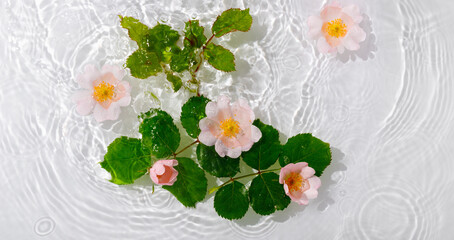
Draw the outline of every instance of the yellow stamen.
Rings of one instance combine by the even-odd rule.
[[[296,191],[300,189],[302,189],[303,185],[305,185],[305,181],[303,181],[301,174],[293,172],[292,172],[286,176],[285,181],[289,189],[289,191]]]
[[[115,87],[112,85],[103,81],[101,83],[94,87],[94,91],[93,96],[95,100],[99,102],[103,102],[107,100],[111,100],[114,96],[115,91]]]
[[[221,123],[220,127],[223,131],[222,135],[229,137],[235,137],[240,131],[240,127],[238,122],[231,118],[221,121]]]
[[[342,20],[343,19],[336,19],[330,22],[326,22],[323,26],[323,31],[326,32],[329,36],[337,38],[346,36],[347,31],[347,27]]]

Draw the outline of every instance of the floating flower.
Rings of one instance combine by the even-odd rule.
[[[171,160],[160,160],[154,163],[152,167],[149,171],[150,175],[150,177],[154,183],[162,185],[173,185],[174,183],[177,179],[178,171],[173,167],[177,165],[178,165],[178,161],[173,159]]]
[[[76,111],[81,115],[87,115],[93,112],[95,119],[99,122],[107,120],[117,120],[121,112],[120,107],[129,105],[131,100],[129,83],[125,81],[121,81],[125,74],[125,71],[118,66],[114,66],[105,64],[99,72],[97,67],[93,65],[86,65],[83,73],[79,74],[76,79],[79,84],[85,90],[81,90],[75,93],[72,98],[77,103]]]
[[[365,40],[366,34],[362,28],[358,24],[363,20],[358,6],[354,5],[350,5],[346,7],[342,7],[339,3],[333,1],[333,3],[326,5],[321,12],[319,16],[312,16],[308,18],[309,33],[309,37],[317,40],[317,48],[322,53],[336,53],[334,52],[344,53],[345,48],[352,51],[360,49],[359,43]]]
[[[312,168],[305,162],[300,162],[295,164],[291,163],[282,168],[280,172],[279,182],[284,185],[285,193],[294,201],[301,205],[307,205],[309,200],[317,197],[318,193],[317,189],[320,187],[321,183],[320,179],[314,175],[316,171]]]
[[[248,151],[252,146],[256,142],[261,138],[262,134],[258,128],[251,123],[255,120],[255,115],[246,100],[241,98],[231,105],[230,102],[230,98],[226,96],[219,96],[217,102],[209,102],[206,106],[206,113],[207,117],[201,120],[199,124],[201,131],[199,138],[200,142],[208,146],[212,146],[215,145],[216,152],[222,157],[226,156],[233,158],[238,158],[243,151]]]

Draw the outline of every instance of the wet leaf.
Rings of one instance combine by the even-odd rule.
[[[190,98],[182,107],[181,117],[180,118],[182,125],[186,130],[189,136],[193,138],[197,138],[201,131],[199,127],[199,121],[206,117],[205,110],[206,105],[210,100],[203,96],[196,96]]]
[[[242,153],[242,158],[245,163],[251,167],[258,170],[263,170],[268,168],[272,165],[278,160],[281,149],[281,145],[279,141],[279,135],[278,131],[271,126],[263,123],[257,119],[252,123],[259,128],[262,133],[262,137],[258,142],[254,144],[250,150]]]
[[[205,198],[207,190],[207,180],[204,171],[198,167],[196,163],[192,159],[186,158],[177,158],[178,162],[178,165],[174,167],[178,172],[177,181],[171,186],[162,186],[162,188],[167,190],[173,194],[184,206],[189,207],[195,207],[196,203],[201,201]]]
[[[251,28],[252,22],[252,17],[249,13],[249,9],[242,10],[240,9],[230,9],[225,11],[219,16],[217,18],[212,27],[212,32],[216,37],[220,37],[226,34],[231,32],[238,31],[247,32]]]
[[[210,64],[215,68],[222,71],[228,72],[235,71],[235,61],[234,63],[235,58],[232,52],[219,45],[213,44],[214,43],[209,43],[206,48],[204,52],[204,56],[207,60],[209,64]]]
[[[126,62],[126,66],[131,70],[131,75],[137,78],[145,79],[151,76],[155,76],[158,73],[162,71],[162,68],[157,57],[155,53],[146,51],[141,49],[139,49],[129,56]]]
[[[164,158],[174,154],[179,146],[180,142],[180,135],[178,129],[174,123],[172,117],[167,113],[161,110],[153,109],[147,113],[141,115],[143,120],[139,128],[139,131],[142,135],[142,144],[150,150],[152,155],[157,158]]]
[[[197,20],[192,20],[185,23],[185,38],[184,43],[185,47],[201,48],[207,39],[205,35],[204,34],[204,28],[201,26],[199,26],[199,21]]]
[[[170,66],[171,70],[177,72],[182,72],[185,70],[189,70],[189,67],[195,64],[195,54],[194,49],[186,48],[182,49],[184,50],[179,50],[174,52],[171,59]]]
[[[279,159],[279,162],[282,167],[290,163],[307,162],[309,166],[315,170],[315,176],[321,176],[324,170],[331,162],[331,153],[329,144],[324,142],[317,138],[312,136],[309,132],[304,134],[299,134],[289,139],[287,143],[283,147],[282,153]]]
[[[174,75],[169,73],[168,75],[167,73],[167,80],[172,83],[173,88],[174,92],[177,92],[182,86],[182,81],[180,77]]]
[[[147,51],[151,52],[155,52],[158,57],[161,61],[167,62],[164,57],[164,52],[171,52],[171,50],[177,48],[176,43],[180,37],[179,33],[171,28],[170,26],[163,24],[158,24],[149,31],[148,40],[149,47],[148,45]]]
[[[219,216],[230,220],[242,218],[246,213],[248,209],[249,205],[248,197],[246,188],[242,183],[235,181],[220,188],[217,192],[214,199],[214,207]]]
[[[112,177],[111,182],[121,185],[124,184],[130,184],[145,174],[151,165],[151,159],[149,151],[142,146],[140,139],[124,137],[123,135],[122,137],[116,139],[108,146],[107,151],[104,157],[104,161],[100,163],[102,167],[110,173]]]
[[[279,182],[279,175],[270,171],[269,173],[264,173],[259,175],[253,179],[249,189],[249,197],[251,206],[255,212],[261,215],[268,215],[278,210],[282,210],[286,208],[290,203],[290,199],[285,193],[283,186]]]
[[[148,35],[150,30],[149,27],[142,23],[138,20],[132,17],[124,17],[120,15],[120,22],[122,27],[128,30],[129,37],[137,43],[139,47],[144,49],[148,47]]]
[[[236,175],[240,171],[239,166],[239,162],[240,158],[235,159],[227,157],[220,157],[216,151],[214,146],[207,146],[201,143],[200,142],[196,149],[197,154],[197,158],[200,165],[205,171],[214,176],[219,177],[232,177]]]

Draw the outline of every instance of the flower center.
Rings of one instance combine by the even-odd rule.
[[[107,100],[111,100],[113,98],[115,91],[115,87],[112,85],[103,81],[101,83],[94,87],[94,93],[93,95],[95,100],[99,102],[103,102]]]
[[[240,129],[239,123],[233,119],[231,118],[221,121],[221,123],[220,127],[223,131],[222,135],[229,137],[234,137],[239,133]]]
[[[297,191],[303,188],[304,185],[305,187],[306,181],[299,173],[291,172],[292,173],[288,174],[285,180],[285,182],[287,185],[289,189],[289,191]]]
[[[336,19],[330,22],[326,22],[323,27],[323,31],[325,31],[329,36],[337,38],[346,36],[347,31],[347,27],[341,19]]]

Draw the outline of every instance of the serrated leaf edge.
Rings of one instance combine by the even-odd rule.
[[[249,8],[247,8],[243,10],[239,8],[231,8],[229,9],[228,9],[221,13],[221,15],[218,15],[216,19],[213,24],[214,26],[214,24],[222,14],[222,13],[226,12],[230,10],[237,9],[241,11],[245,11],[247,10],[249,14]],[[229,33],[235,32],[240,30],[238,30],[234,29],[234,30],[227,32],[219,36],[216,36],[215,32],[214,34],[212,29],[212,34],[216,37],[219,38]],[[252,17],[252,14],[251,17],[251,24],[247,30],[245,31],[240,31],[243,32],[248,32],[251,28],[254,21]]]

